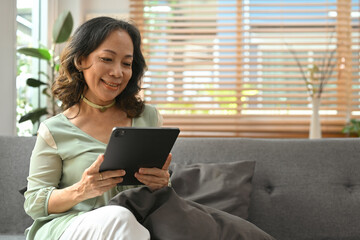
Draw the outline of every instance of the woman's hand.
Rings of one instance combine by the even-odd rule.
[[[142,183],[143,183],[149,187],[152,191],[159,189],[163,187],[168,186],[170,175],[168,171],[168,168],[171,162],[172,157],[171,153],[170,153],[165,163],[162,168],[163,169],[153,168],[141,168],[140,167],[139,172],[135,173],[135,177]]]
[[[99,155],[96,161],[88,168],[84,172],[80,181],[76,184],[77,190],[81,196],[82,201],[91,198],[99,196],[106,192],[110,189],[114,187],[119,183],[123,181],[122,177],[126,174],[124,170],[115,170],[111,171],[99,172],[100,166],[104,160],[104,155]]]
[[[90,198],[96,197],[101,195],[124,180],[122,178],[125,174],[125,170],[108,171],[100,173],[99,170],[101,164],[104,160],[104,155],[99,155],[96,161],[88,168],[83,172],[81,180],[73,185],[63,189],[57,189],[53,190],[50,196],[48,204],[48,214],[57,213],[61,213],[67,211],[80,202]]]

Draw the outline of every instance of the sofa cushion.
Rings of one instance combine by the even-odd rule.
[[[250,202],[250,196],[252,188],[251,181],[253,176],[255,165],[255,161],[238,161],[240,162],[220,163],[201,163],[189,165],[185,165],[177,163],[172,164],[169,169],[172,171],[171,182],[172,186],[177,194],[183,198],[227,212],[245,219],[248,217],[248,209]]]
[[[199,204],[195,202],[186,200],[178,196],[172,188],[166,187],[160,189],[156,191],[152,191],[147,187],[141,187],[123,191],[110,200],[109,205],[116,205],[124,207],[130,210],[141,224],[148,229],[151,235],[151,239],[165,239],[178,240],[182,239],[231,240],[237,239],[256,240],[275,240],[273,238],[253,224],[241,218],[213,208]]]

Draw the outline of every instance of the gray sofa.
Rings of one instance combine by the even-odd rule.
[[[173,149],[173,163],[191,164],[197,162],[207,163],[216,162],[231,162],[245,160],[256,161],[255,173],[252,179],[252,191],[249,209],[249,221],[253,223],[279,240],[360,240],[360,140],[355,138],[310,140],[306,139],[271,139],[215,138],[179,138]],[[23,198],[18,190],[25,186],[28,172],[29,159],[35,139],[24,137],[8,137],[0,136],[0,160],[1,164],[0,185],[1,196],[0,213],[0,239],[24,239],[22,232],[33,222],[23,211]]]

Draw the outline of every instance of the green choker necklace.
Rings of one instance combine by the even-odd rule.
[[[115,98],[112,103],[109,104],[104,106],[98,105],[90,101],[85,97],[82,95],[81,94],[81,99],[87,104],[92,107],[100,110],[100,112],[104,112],[109,108],[115,105],[116,101],[115,100]]]

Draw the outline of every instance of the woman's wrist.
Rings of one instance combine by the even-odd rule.
[[[72,196],[72,200],[77,203],[79,203],[87,199],[84,198],[84,188],[78,183],[73,184],[75,185],[70,186],[68,190],[70,195]]]
[[[60,213],[65,212],[69,210],[74,206],[82,201],[83,201],[81,191],[79,187],[74,185],[71,186],[63,189],[55,189],[52,193],[49,200],[48,205],[48,212],[49,214],[54,213]]]

